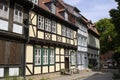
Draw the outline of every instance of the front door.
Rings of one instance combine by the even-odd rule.
[[[69,57],[65,57],[65,69],[69,69]]]

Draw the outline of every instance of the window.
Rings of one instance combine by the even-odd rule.
[[[70,33],[71,35],[70,31],[69,27],[68,29],[67,27],[67,37],[70,38]]]
[[[83,63],[82,62],[81,53],[78,52],[77,57],[77,62],[79,65]]]
[[[34,61],[36,66],[47,65],[53,65],[55,62],[55,58],[54,60],[55,56],[54,57],[55,53],[54,49],[46,48],[35,47],[34,54],[34,59],[35,57]]]
[[[15,4],[14,11],[14,21],[15,21],[19,23],[23,23],[23,7],[20,6]]]
[[[51,5],[51,10],[54,15],[56,12],[56,7],[54,3],[52,4]]]
[[[78,45],[81,45],[82,41],[81,42],[81,37],[78,37]]]
[[[52,32],[55,33],[56,33],[56,22],[54,21],[52,21]]]
[[[54,58],[54,49],[51,49],[50,58],[50,64],[54,64],[55,63]]]
[[[70,35],[71,39],[73,39],[73,30],[71,28]]]
[[[43,49],[43,65],[48,65],[48,49]]]
[[[34,3],[34,4],[38,4],[38,0],[28,0],[30,1]]]
[[[74,52],[72,50],[71,53],[71,65],[75,65],[76,61],[76,57]]]
[[[40,48],[36,48],[35,51],[35,65],[41,65],[41,49]]]
[[[44,17],[40,15],[38,15],[38,28],[44,30]]]
[[[50,19],[45,18],[45,30],[50,32],[51,30],[51,23]]]
[[[64,13],[65,16],[65,20],[68,20],[68,16],[67,12]]]
[[[0,4],[0,17],[2,17],[8,19],[9,15],[9,10],[8,3],[5,1],[1,1]]]
[[[63,24],[62,27],[62,36],[66,36],[66,28]]]

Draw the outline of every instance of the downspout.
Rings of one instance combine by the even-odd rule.
[[[29,12],[34,9],[34,5],[35,6],[32,2],[32,6],[28,11],[28,20],[26,21],[27,31],[27,37],[26,35],[27,40],[25,44],[24,45],[24,66],[23,64],[24,69],[24,73],[23,74],[24,80],[26,80],[26,44],[29,43],[30,39],[29,34],[29,24],[30,26],[29,17]]]

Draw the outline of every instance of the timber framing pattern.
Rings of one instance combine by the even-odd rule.
[[[80,22],[86,26],[87,26],[88,22],[88,20],[82,16],[82,18],[81,19],[79,11],[80,12],[76,7],[72,7],[61,0],[10,0],[1,0],[0,3],[0,55],[0,78],[7,76],[5,75],[11,76],[15,76],[13,75],[20,76],[26,76],[43,74],[50,73],[58,72],[62,69],[67,69],[76,68],[77,66],[77,58],[78,38],[77,34],[78,35],[77,31],[79,28],[76,21],[79,17]],[[94,32],[94,34],[98,36],[99,35]],[[71,11],[73,10],[74,12]],[[75,12],[76,14],[73,13]]]

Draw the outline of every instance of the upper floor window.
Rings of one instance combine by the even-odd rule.
[[[74,33],[72,29],[71,28],[70,35],[71,39],[73,39]]]
[[[15,4],[14,9],[14,21],[18,22],[19,23],[23,23],[23,7],[19,5]]]
[[[68,20],[68,15],[66,11],[64,14],[65,20]]]
[[[55,21],[52,21],[52,32],[55,33],[56,33],[56,26],[57,26]]]
[[[81,45],[82,41],[81,42],[81,37],[78,37],[78,45]]]
[[[51,6],[51,11],[54,15],[56,12],[56,7],[54,3],[52,3]]]
[[[8,19],[9,15],[9,9],[8,2],[2,0],[0,3],[0,17],[2,17]]]
[[[28,0],[30,1],[34,3],[34,4],[38,4],[38,0]]]
[[[67,27],[67,37],[70,38],[70,33],[71,35],[70,31],[69,27],[68,29]]]
[[[66,36],[66,28],[63,24],[62,27],[62,36]]]
[[[40,15],[38,15],[38,28],[44,30],[44,17]]]
[[[45,18],[45,30],[50,32],[51,30],[51,20],[47,18]]]

